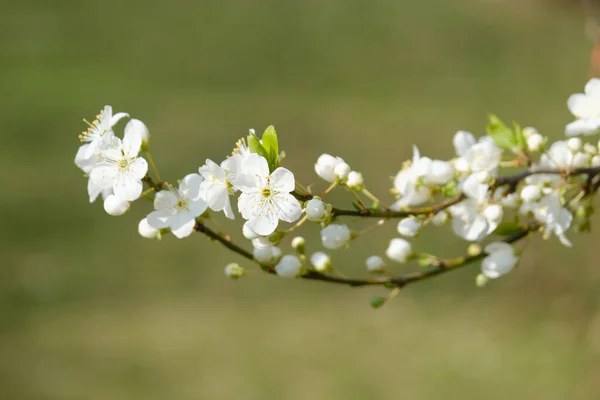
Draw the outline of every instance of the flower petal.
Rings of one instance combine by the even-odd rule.
[[[148,224],[152,227],[156,229],[161,229],[169,227],[169,220],[172,215],[164,210],[158,210],[150,213],[147,217]]]
[[[576,136],[582,134],[587,136],[595,134],[600,130],[600,119],[593,119],[583,118],[572,122],[566,125],[565,132],[566,136]]]
[[[160,190],[156,195],[154,201],[154,206],[156,210],[161,210],[165,211],[168,210],[172,215],[172,211],[175,207],[178,201],[177,197],[169,190]]]
[[[90,179],[94,184],[103,188],[109,187],[113,185],[117,175],[117,169],[114,165],[102,164],[96,166],[91,170],[90,175]]]
[[[131,120],[125,127],[124,133],[124,137],[122,141],[122,148],[123,152],[126,157],[131,158],[136,157],[139,153],[142,143],[142,131],[140,125],[136,121],[142,124],[141,121],[135,120]]]
[[[148,164],[146,160],[140,157],[137,157],[129,166],[129,170],[133,177],[140,180],[144,178],[148,170]]]
[[[257,154],[251,153],[242,164],[242,172],[263,178],[269,175],[269,169],[267,160],[263,157]]]
[[[272,234],[278,226],[278,218],[270,218],[266,216],[260,215],[249,220],[251,228],[258,234],[262,236],[266,236]]]
[[[110,125],[111,127],[117,124],[120,120],[124,118],[129,117],[129,114],[122,112],[116,114],[110,118]],[[112,108],[111,110],[111,115],[112,113]]]
[[[453,139],[453,144],[455,148],[456,153],[460,156],[464,156],[467,151],[477,142],[473,134],[467,131],[458,131],[455,135]]]
[[[279,192],[284,192],[288,193],[295,190],[295,181],[293,173],[287,169],[282,167],[278,167],[271,175],[271,185],[273,189]]]
[[[201,190],[201,186],[203,179],[201,175],[193,173],[185,176],[179,185],[179,191],[180,195],[194,201],[200,198]]]
[[[143,187],[141,181],[131,174],[126,172],[118,173],[113,185],[114,194],[122,200],[133,201],[140,197]]]
[[[275,203],[277,206],[277,217],[282,220],[286,222],[293,222],[299,219],[301,215],[302,211],[302,207],[296,198],[287,192],[286,194],[278,194],[274,199]]]
[[[188,236],[192,233],[195,226],[195,220],[191,219],[182,224],[180,224],[176,227],[172,227],[171,230],[174,235],[178,238],[183,238]]]

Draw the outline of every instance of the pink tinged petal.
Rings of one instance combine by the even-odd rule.
[[[263,178],[269,175],[269,171],[268,164],[267,160],[263,157],[257,154],[251,153],[242,164],[242,172]]]
[[[271,187],[277,191],[281,192],[285,192],[289,193],[295,190],[295,181],[293,173],[285,168],[279,167],[271,174]]]
[[[146,174],[148,170],[148,164],[146,160],[138,157],[129,165],[129,171],[133,177],[139,180],[143,179]]]
[[[158,210],[150,213],[147,217],[148,224],[152,227],[156,229],[161,229],[169,227],[169,220],[172,215],[164,210]]]
[[[156,210],[167,210],[172,211],[178,203],[178,199],[171,191],[167,190],[162,190],[157,193],[154,200],[154,206]]]
[[[270,218],[266,216],[260,215],[255,217],[254,217],[249,220],[250,227],[258,234],[262,236],[266,236],[272,234],[278,226],[278,218]]]
[[[122,200],[133,201],[140,197],[143,187],[141,181],[132,175],[128,173],[119,173],[116,178],[113,185],[114,194]]]
[[[129,117],[129,114],[121,112],[116,114],[110,118],[110,127],[112,127],[118,123],[121,119]],[[111,109],[111,113],[112,115],[112,111]]]
[[[171,230],[174,235],[179,239],[184,238],[188,236],[193,232],[195,225],[195,220],[192,219],[176,228],[172,228]]]
[[[275,200],[276,202],[278,213],[277,217],[282,220],[286,222],[293,222],[299,219],[301,215],[302,211],[302,207],[296,198],[295,199],[291,194],[278,194]]]
[[[142,143],[142,132],[140,129],[140,125],[134,122],[138,120],[131,120],[125,127],[124,133],[124,137],[122,141],[122,148],[123,152],[126,157],[131,158],[136,157],[139,153]]]

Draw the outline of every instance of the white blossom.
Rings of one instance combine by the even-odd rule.
[[[380,256],[375,255],[368,257],[366,260],[366,266],[368,271],[372,273],[379,273],[384,271],[385,263],[383,259]]]
[[[583,145],[583,144],[582,140],[578,137],[573,137],[567,140],[567,147],[574,153],[578,152],[582,149]]]
[[[275,267],[275,270],[278,275],[282,277],[290,277],[288,278],[296,277],[300,274],[302,265],[300,261],[297,256],[291,255],[284,255]]]
[[[207,203],[201,198],[200,188],[203,178],[198,174],[189,174],[183,178],[179,185],[178,189],[171,187],[167,190],[162,190],[155,195],[154,204],[155,211],[151,212],[147,217],[149,225],[157,229],[169,228],[177,238],[181,238],[189,236],[192,232],[196,223],[195,219],[204,213],[207,208]]]
[[[235,218],[230,201],[230,196],[238,189],[230,180],[236,180],[241,172],[241,164],[243,161],[243,155],[236,154],[224,161],[219,165],[209,159],[206,160],[205,165],[199,168],[199,172],[204,179],[201,185],[202,194],[209,207],[214,211],[223,211],[226,217],[231,219]]]
[[[579,93],[571,95],[567,102],[568,107],[571,112],[577,119],[566,126],[565,133],[567,136],[586,135],[592,135],[600,132],[600,79],[596,78],[592,78],[585,86],[585,93]]]
[[[336,176],[334,171],[335,167],[343,163],[345,163],[343,159],[339,157],[335,157],[328,154],[322,154],[318,159],[315,165],[315,171],[317,175],[326,181],[333,183],[336,181]]]
[[[405,263],[412,254],[412,247],[410,243],[404,239],[400,238],[393,238],[390,242],[386,252],[387,257],[394,261],[401,263]]]
[[[110,215],[114,216],[118,216],[122,215],[129,210],[130,206],[130,202],[119,198],[113,194],[111,194],[104,199],[104,208],[106,212]]]
[[[246,221],[244,224],[242,229],[243,235],[246,239],[251,240],[259,238],[262,235],[260,235],[253,230],[250,225],[249,221]]]
[[[348,179],[346,183],[347,187],[354,190],[360,190],[362,187],[364,182],[362,174],[360,172],[352,171],[348,174]]]
[[[159,230],[150,226],[148,222],[147,218],[144,218],[139,222],[138,227],[138,232],[142,237],[150,239],[153,239],[157,237],[159,233]]]
[[[481,266],[482,272],[487,278],[494,279],[499,277],[511,271],[516,265],[519,259],[516,255],[514,249],[510,244],[503,242],[494,242],[487,245],[484,250],[488,254],[484,259]]]
[[[310,261],[316,271],[320,272],[324,272],[328,270],[331,266],[331,259],[329,255],[323,252],[316,252],[311,255]]]
[[[537,205],[532,211],[537,220],[544,225],[544,236],[547,237],[551,234],[554,234],[558,237],[562,244],[568,247],[572,247],[571,243],[568,239],[565,234],[569,228],[573,219],[571,212],[562,206],[559,195],[555,192],[551,192],[542,198]]]
[[[324,203],[320,198],[316,197],[306,202],[305,207],[306,215],[309,220],[315,222],[322,222],[326,220],[329,215],[328,209],[325,203]]]
[[[521,199],[525,202],[533,202],[538,201],[541,197],[542,193],[540,187],[536,185],[526,185],[521,191],[520,195]]]
[[[539,152],[539,151],[543,150],[545,141],[543,136],[540,133],[536,133],[526,138],[527,149],[531,152]]]
[[[422,227],[422,223],[417,219],[413,217],[409,217],[403,219],[399,221],[397,228],[398,232],[403,236],[408,237],[413,237],[417,235]]]
[[[328,249],[336,249],[340,248],[344,246],[348,243],[351,238],[351,233],[350,229],[347,225],[341,224],[331,224],[321,230],[321,238],[323,246]]]
[[[255,259],[262,263],[272,263],[276,261],[280,258],[282,253],[281,250],[278,246],[269,246],[265,247],[254,247],[253,251],[253,255]]]
[[[417,147],[413,145],[413,159],[411,164],[399,171],[394,180],[394,188],[400,199],[391,207],[396,210],[425,203],[431,199],[432,193],[431,189],[423,183],[423,178],[428,173],[431,160],[426,158],[421,158],[420,153]]]
[[[495,176],[496,172],[501,160],[502,151],[496,144],[490,136],[482,136],[477,143],[473,135],[465,131],[459,131],[455,136],[453,142],[457,153],[459,157],[454,163],[456,169],[464,173],[475,173],[483,171],[487,171],[491,176]]]
[[[334,172],[335,178],[341,181],[346,180],[351,170],[350,166],[347,163],[343,162],[338,164],[334,167]]]
[[[503,211],[501,206],[497,204],[490,204],[486,202],[478,202],[472,199],[467,199],[449,208],[450,213],[453,216],[452,225],[454,232],[459,236],[469,241],[481,241],[495,230],[501,221],[503,216]]]
[[[281,167],[270,173],[267,161],[265,158],[252,153],[243,164],[243,170],[252,178],[239,188],[242,192],[238,200],[238,208],[244,219],[248,220],[252,229],[260,235],[269,235],[275,231],[280,220],[287,222],[294,222],[300,217],[302,209],[297,199],[290,194],[295,188],[295,181],[293,173],[286,169]]]
[[[92,168],[97,162],[99,153],[110,145],[114,136],[113,128],[121,119],[130,116],[126,113],[118,113],[113,116],[112,107],[107,104],[104,108],[92,123],[89,123],[90,127],[79,136],[80,140],[84,143],[78,150],[75,159],[75,164],[79,167],[86,173],[90,173]]]
[[[449,217],[448,211],[442,210],[435,214],[431,220],[432,223],[436,226],[440,226],[444,224],[448,221]]]
[[[148,168],[146,160],[138,156],[141,148],[142,139],[138,124],[132,124],[131,120],[126,126],[123,140],[113,137],[110,145],[102,151],[101,161],[93,167],[90,173],[90,179],[91,183],[96,189],[103,190],[112,188],[114,195],[123,200],[132,201],[136,200],[141,194],[143,186],[141,180],[146,175]]]

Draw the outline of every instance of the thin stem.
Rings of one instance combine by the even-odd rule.
[[[145,152],[146,156],[146,157],[152,169],[157,180],[158,181],[160,182],[161,180],[160,175],[153,159],[150,152],[148,151]]]

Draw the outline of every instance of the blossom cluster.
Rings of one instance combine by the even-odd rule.
[[[301,277],[350,283],[339,277],[330,252],[349,247],[353,241],[368,232],[355,230],[343,218],[347,216],[376,219],[373,229],[397,218],[397,236],[365,261],[366,271],[378,278],[361,283],[394,283],[393,265],[415,261],[426,267],[441,269],[453,266],[454,261],[441,259],[433,254],[414,251],[413,244],[420,233],[430,225],[437,227],[448,224],[455,235],[471,244],[467,257],[460,260],[481,260],[479,283],[502,276],[517,266],[521,251],[513,243],[530,232],[541,231],[546,239],[555,235],[564,246],[573,246],[567,234],[574,226],[580,231],[588,229],[592,207],[590,197],[600,185],[600,147],[589,139],[600,133],[600,79],[592,79],[585,87],[584,93],[571,95],[566,104],[576,119],[565,126],[566,139],[553,142],[532,127],[522,128],[517,124],[508,125],[492,114],[484,136],[462,130],[456,132],[452,139],[453,157],[445,161],[422,156],[417,146],[413,146],[412,159],[404,162],[394,178],[390,207],[367,189],[363,175],[338,156],[323,153],[314,163],[314,171],[326,184],[326,190],[314,194],[297,181],[293,173],[282,166],[283,156],[274,126],[268,127],[260,137],[252,130],[236,143],[233,153],[219,162],[208,159],[174,185],[161,180],[149,153],[150,137],[146,124],[122,112],[114,114],[110,105],[104,109],[80,136],[81,144],[74,162],[87,176],[90,203],[102,196],[107,214],[123,215],[135,200],[142,197],[152,200],[154,208],[138,225],[138,233],[145,238],[160,238],[168,232],[181,239],[197,231],[205,232],[208,214],[222,212],[227,219],[244,219],[240,231],[253,247],[248,253],[235,246],[228,246],[268,271],[284,277]],[[305,240],[299,236],[292,239],[288,250],[282,245],[284,238],[307,222],[318,226],[322,248],[307,255]],[[340,209],[326,202],[328,192],[343,189],[351,196],[353,209]],[[237,279],[245,274],[245,268],[230,263],[224,270],[227,275]],[[115,134],[115,126],[127,118],[122,139]],[[213,233],[213,237],[227,245],[231,243],[229,236]],[[519,170],[512,175],[500,174],[503,169]]]

